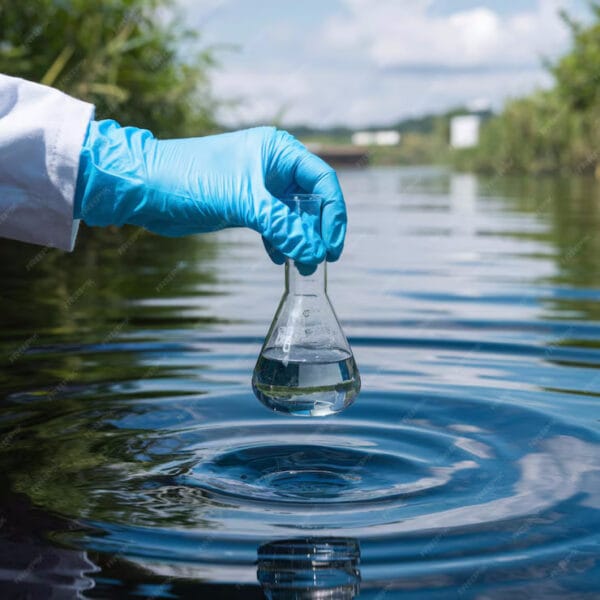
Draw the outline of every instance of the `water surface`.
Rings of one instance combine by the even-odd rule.
[[[600,188],[586,180],[479,179],[438,170],[386,168],[341,172],[351,215],[345,256],[329,269],[329,294],[353,347],[362,378],[362,393],[342,415],[320,419],[299,419],[269,412],[252,394],[251,375],[263,339],[283,289],[283,268],[269,264],[257,235],[240,229],[181,240],[161,239],[136,229],[83,231],[72,255],[2,241],[0,460],[0,590],[5,598],[17,592],[48,597],[50,588],[60,597],[198,597],[291,598],[300,589],[315,599],[325,588],[338,598],[597,598],[600,587],[600,408]]]

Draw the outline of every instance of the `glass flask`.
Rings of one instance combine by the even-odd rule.
[[[252,381],[253,391],[259,400],[273,411],[302,416],[324,416],[340,412],[352,403],[360,391],[360,375],[351,350],[326,292],[326,261],[315,267],[299,264],[288,258],[285,265],[285,290],[266,337],[254,370]],[[313,220],[313,226],[320,228],[320,221],[322,201],[318,195],[298,194],[283,200],[293,210],[302,214],[304,219]]]

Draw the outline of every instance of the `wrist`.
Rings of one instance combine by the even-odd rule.
[[[121,127],[117,122],[110,120],[90,122],[80,154],[80,161],[74,203],[74,218],[83,219],[87,224],[96,226],[121,225],[126,224],[143,197],[146,171],[144,158],[147,146],[155,141],[150,131],[129,127]]]

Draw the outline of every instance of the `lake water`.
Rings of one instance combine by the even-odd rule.
[[[269,263],[257,234],[239,229],[181,240],[161,239],[136,229],[81,231],[76,253],[68,254],[2,241],[0,465],[0,597],[53,597],[238,598],[404,598],[408,599],[599,598],[600,581],[600,186],[587,180],[483,179],[431,169],[374,168],[340,173],[349,206],[350,224],[344,258],[329,268],[329,294],[352,345],[362,380],[362,391],[353,406],[340,415],[321,419],[288,417],[268,411],[252,394],[251,377],[259,349],[283,290],[283,269]]]

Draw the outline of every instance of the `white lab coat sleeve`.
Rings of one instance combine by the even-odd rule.
[[[88,125],[94,114],[93,105],[80,101],[52,88],[20,79],[0,74],[0,237],[7,238],[69,250],[73,250],[79,222],[73,218],[73,203],[81,150]]]

